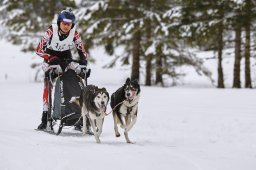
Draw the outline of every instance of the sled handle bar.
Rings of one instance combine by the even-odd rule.
[[[62,59],[61,62],[74,62],[79,63],[80,61],[81,60],[68,59]]]
[[[85,65],[79,65],[79,66],[81,70],[82,71],[78,74],[76,75],[78,75],[84,79],[87,80],[88,77],[90,77],[91,71],[91,69],[87,69],[87,66]],[[50,79],[52,79],[52,75],[55,74],[56,76],[60,76],[61,74],[61,72],[58,72],[56,75],[55,70],[61,67],[59,66],[61,65],[51,65],[50,64],[49,69],[46,74]],[[78,62],[80,61],[74,60],[69,60],[72,61],[79,63]]]

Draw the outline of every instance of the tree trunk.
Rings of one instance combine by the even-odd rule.
[[[146,57],[146,70],[145,85],[147,86],[151,86],[152,72],[152,58],[153,58],[152,54],[150,54],[144,57]],[[151,44],[151,21],[149,20],[147,20],[145,21],[147,26],[146,33],[146,44],[147,42],[146,46],[149,47]]]
[[[236,23],[235,30],[235,55],[234,70],[233,77],[234,75],[233,80],[233,88],[241,88],[240,73],[241,54],[241,26],[239,21],[238,18]],[[241,15],[236,16],[239,18],[240,16]]]
[[[218,29],[218,42],[217,40],[218,44],[218,83],[217,88],[225,88],[224,81],[223,71],[222,64],[222,58],[223,42],[223,23],[220,23]]]
[[[131,78],[132,80],[137,79],[139,81],[140,65],[140,43],[141,37],[139,29],[138,31],[136,31],[133,35],[133,40],[132,38],[133,43],[132,58],[133,59],[132,62],[132,67]]]
[[[152,73],[151,75],[152,67],[152,57],[153,56],[150,55],[146,56],[146,76],[145,85],[147,86],[151,86],[151,81]]]
[[[251,19],[251,5],[250,0],[246,0],[246,13],[245,30],[246,35],[245,50],[245,88],[252,88],[251,78],[250,63],[250,35],[251,29],[250,31]]]
[[[164,86],[162,76],[163,71],[162,66],[163,65],[162,62],[162,48],[160,44],[157,48],[156,57],[156,79],[155,83],[156,85],[161,84],[159,85]]]

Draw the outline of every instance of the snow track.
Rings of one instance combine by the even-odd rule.
[[[34,130],[40,121],[41,107],[41,92],[44,84],[26,83],[11,83],[5,82],[0,85],[1,102],[0,147],[0,169],[7,170],[25,169],[30,170],[44,170],[48,169],[63,170],[106,169],[140,169],[153,170],[157,169],[166,170],[172,169],[179,170],[224,170],[228,169],[237,170],[245,169],[252,170],[256,169],[256,120],[253,90],[231,90],[164,88],[154,88],[142,87],[142,95],[139,107],[138,122],[131,131],[130,136],[132,140],[136,141],[136,144],[126,144],[123,134],[119,139],[114,136],[112,116],[106,117],[103,128],[102,144],[96,144],[93,136],[82,136],[80,132],[75,131],[71,128],[67,128],[58,136],[52,135]],[[111,94],[118,86],[106,85]]]

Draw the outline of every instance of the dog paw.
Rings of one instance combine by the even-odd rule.
[[[131,144],[135,144],[137,142],[127,141],[127,143]]]
[[[116,133],[116,137],[120,137],[120,136],[119,132],[117,135]]]

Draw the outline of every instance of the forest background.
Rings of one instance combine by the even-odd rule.
[[[104,66],[110,68],[118,64],[124,66],[129,65],[131,69],[130,73],[131,79],[139,79],[141,83],[150,86],[154,85],[167,86],[177,85],[181,84],[182,77],[186,76],[186,73],[179,71],[186,66],[192,67],[199,75],[208,77],[212,84],[218,88],[232,87],[235,88],[251,88],[255,87],[254,77],[255,69],[255,55],[256,29],[252,29],[256,26],[256,1],[250,0],[220,0],[216,1],[208,0],[109,0],[102,1],[98,0],[89,0],[85,1],[81,0],[26,0],[22,1],[12,0],[0,0],[0,26],[1,24],[0,38],[22,46],[24,52],[30,52],[34,50],[40,38],[51,23],[56,23],[57,13],[67,7],[72,7],[77,18],[78,29],[85,43],[85,47],[90,52],[91,48],[104,47],[106,53],[110,56],[109,63]],[[231,59],[232,71],[232,83],[226,83],[226,75],[223,60],[227,59]],[[215,64],[216,75],[212,74],[212,70],[203,63],[210,60]],[[40,68],[40,63],[36,63],[31,66],[36,69]],[[202,56],[197,54],[201,52],[208,52],[208,55]],[[91,62],[94,62],[91,56]]]

